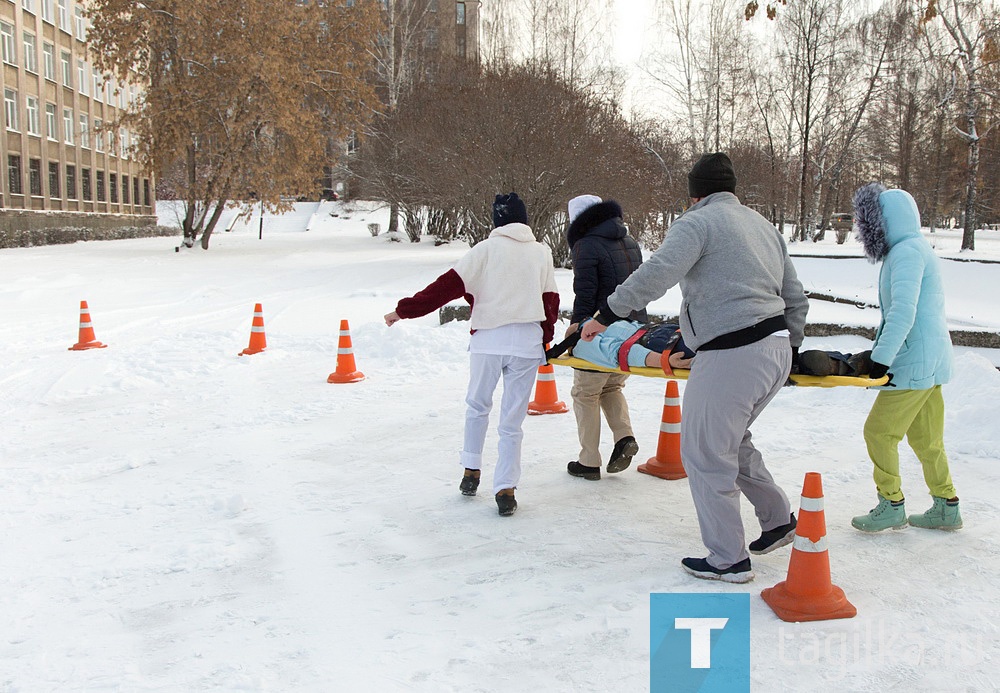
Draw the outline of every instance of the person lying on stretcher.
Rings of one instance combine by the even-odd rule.
[[[677,324],[666,323],[658,324],[622,320],[614,322],[590,342],[580,341],[580,330],[587,320],[583,320],[579,325],[571,328],[563,342],[548,350],[546,354],[548,358],[555,358],[570,349],[573,356],[607,368],[617,368],[626,372],[632,367],[646,367],[661,368],[662,353],[667,352],[670,368],[689,369],[695,354],[684,344]]]
[[[588,321],[584,320],[569,331],[564,341],[548,350],[546,356],[553,359],[570,349],[573,356],[607,368],[617,368],[626,372],[632,367],[663,368],[662,353],[668,353],[668,364],[671,369],[690,369],[695,355],[684,343],[677,324],[667,323],[655,324],[621,320],[614,323],[590,342],[580,342],[580,328]],[[808,350],[800,353],[792,370],[800,375],[867,377],[871,367],[870,350],[855,354],[846,354],[834,351]]]

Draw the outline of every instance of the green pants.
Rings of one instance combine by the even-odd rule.
[[[944,402],[940,386],[924,390],[879,391],[864,427],[864,435],[869,455],[874,464],[874,480],[879,494],[892,502],[905,498],[900,486],[898,446],[904,435],[923,467],[924,478],[932,496],[949,499],[957,495],[951,478],[943,441],[944,427]]]

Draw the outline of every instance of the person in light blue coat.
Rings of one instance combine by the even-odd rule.
[[[869,513],[853,518],[852,525],[861,531],[874,532],[911,525],[925,528],[955,530],[963,525],[944,447],[944,404],[941,386],[949,381],[952,369],[952,345],[945,315],[945,297],[938,259],[922,233],[918,208],[912,196],[904,190],[888,190],[877,182],[862,187],[854,194],[855,228],[871,263],[882,262],[879,279],[879,303],[882,315],[871,354],[871,378],[891,377],[880,389],[865,424],[864,437],[874,468],[874,477],[879,503]],[[906,516],[899,467],[898,446],[904,435],[920,462],[934,504],[923,514]]]

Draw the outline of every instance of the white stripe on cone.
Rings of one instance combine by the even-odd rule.
[[[820,512],[824,510],[824,498],[811,498],[802,496],[800,499],[800,511]]]
[[[802,536],[796,535],[793,542],[793,548],[803,552],[814,553],[819,553],[827,551],[827,544],[826,537],[821,537],[818,541],[814,542],[807,538]]]

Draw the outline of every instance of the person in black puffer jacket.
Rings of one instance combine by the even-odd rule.
[[[569,223],[567,238],[570,247],[574,274],[574,301],[571,322],[566,334],[571,335],[577,330],[581,321],[594,315],[610,295],[642,262],[641,249],[624,226],[622,209],[617,202],[592,195],[582,195],[571,199],[568,205]],[[607,466],[609,474],[627,469],[638,449],[632,430],[627,402],[622,391],[628,374],[574,370],[572,394],[581,449],[579,459],[568,464],[567,471],[571,475],[591,480],[600,480],[602,460],[599,448],[602,409],[616,442]],[[647,321],[646,310],[631,313],[628,319],[640,322]]]

